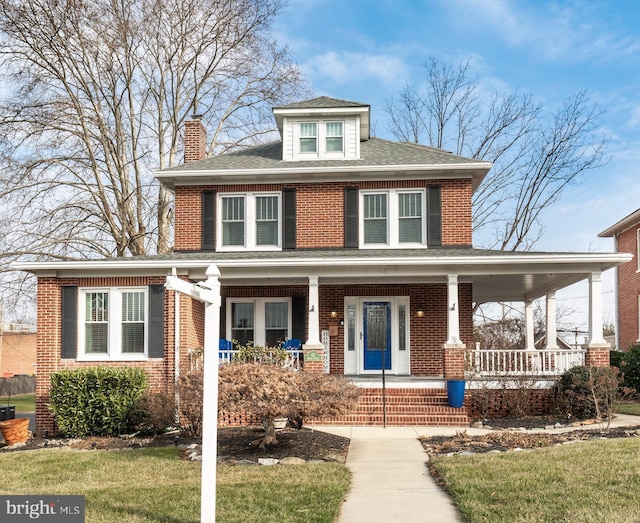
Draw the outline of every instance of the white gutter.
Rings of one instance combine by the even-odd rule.
[[[180,269],[207,268],[214,260],[217,267],[249,268],[259,266],[266,267],[315,267],[319,265],[327,267],[343,267],[349,264],[354,264],[361,267],[400,266],[438,266],[475,267],[489,264],[489,273],[500,267],[503,271],[505,266],[516,266],[546,264],[608,264],[615,265],[627,262],[633,259],[633,255],[626,253],[590,253],[586,254],[539,254],[525,255],[479,256],[395,257],[379,256],[368,258],[358,257],[266,258],[216,260],[214,255],[209,259],[176,259],[154,260],[140,259],[88,260],[53,262],[13,262],[10,269],[30,272],[45,271],[70,271],[119,269],[121,270]]]
[[[345,161],[345,165],[325,167],[312,166],[306,167],[300,166],[301,161],[294,166],[286,167],[287,162],[281,162],[282,166],[275,168],[267,168],[224,169],[160,170],[152,172],[153,176],[158,179],[169,178],[180,176],[214,177],[214,176],[234,178],[245,175],[257,176],[280,175],[284,177],[288,174],[307,174],[316,173],[321,174],[362,172],[366,174],[371,172],[408,171],[416,172],[449,171],[489,170],[493,165],[488,162],[481,162],[450,164],[431,164],[379,165],[349,165],[349,161]]]

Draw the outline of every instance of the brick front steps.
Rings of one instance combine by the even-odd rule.
[[[387,388],[386,393],[386,424],[393,426],[469,426],[470,422],[466,406],[466,399],[463,408],[452,408],[448,406],[446,389],[438,388]],[[363,388],[363,392],[358,405],[353,414],[331,419],[316,420],[318,423],[336,425],[383,426],[383,397],[381,388]]]

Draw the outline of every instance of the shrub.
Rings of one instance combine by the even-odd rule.
[[[49,408],[55,418],[60,431],[66,436],[79,437],[88,435],[105,436],[114,436],[130,431],[129,421],[131,412],[136,402],[142,395],[147,385],[147,376],[142,369],[126,367],[122,368],[99,367],[60,371],[51,375],[50,403]]]
[[[615,350],[611,350],[610,353],[610,366],[616,367],[620,369],[621,369],[624,356],[625,353]]]
[[[179,398],[180,425],[187,435],[191,437],[201,437],[202,433],[203,403],[203,371],[200,370],[181,375],[177,384],[177,390]]]
[[[640,392],[640,343],[631,347],[626,353],[622,353],[622,360],[620,366],[621,371],[623,375],[623,379],[625,387],[633,388]]]
[[[175,403],[174,398],[163,393],[153,393],[146,391],[138,400],[135,404],[130,415],[130,425],[132,429],[143,435],[154,435],[162,433],[169,427],[175,424]]]
[[[559,403],[566,413],[579,418],[593,418],[600,419],[604,417],[610,417],[613,412],[616,401],[623,392],[620,387],[619,370],[615,367],[597,367],[579,366],[566,371],[561,377],[558,383],[558,393]]]
[[[276,365],[266,365],[258,363],[234,363],[220,367],[219,392],[219,404],[222,409],[248,412],[267,420],[265,435],[260,446],[277,444],[273,423],[273,417],[287,417],[295,419],[300,426],[305,417],[319,417],[343,414],[355,406],[361,391],[345,379],[325,374],[299,372]]]

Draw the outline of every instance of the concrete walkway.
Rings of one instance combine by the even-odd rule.
[[[431,435],[452,436],[461,430],[470,435],[484,435],[490,430],[465,427],[361,427],[314,426],[313,429],[350,438],[351,442],[346,463],[352,474],[351,488],[342,507],[338,523],[386,523],[393,521],[404,523],[446,523],[462,521],[457,511],[446,492],[436,485],[427,468],[428,456],[417,439],[421,436]],[[637,425],[640,419],[635,416],[617,415],[610,427]],[[601,425],[584,426],[547,430],[543,432],[558,433],[574,430],[601,430]]]

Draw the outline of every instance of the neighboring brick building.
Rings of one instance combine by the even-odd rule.
[[[587,278],[590,283],[590,332],[586,349],[605,354],[609,347],[602,337],[600,273],[628,259],[627,255],[594,253],[567,254],[504,252],[472,248],[472,197],[492,165],[426,146],[382,140],[370,136],[370,107],[364,104],[322,97],[273,109],[281,140],[210,158],[204,158],[206,133],[199,119],[185,125],[185,164],[158,172],[155,177],[175,194],[175,240],[172,254],[137,258],[21,263],[14,267],[37,274],[39,315],[37,416],[39,431],[53,426],[46,409],[50,373],[60,369],[99,365],[136,365],[150,371],[154,390],[171,391],[178,372],[188,370],[191,352],[203,347],[203,304],[162,288],[168,274],[193,282],[204,281],[207,268],[214,264],[219,268],[222,298],[221,337],[263,345],[291,338],[302,339],[304,351],[325,363],[306,366],[352,377],[365,391],[359,410],[341,420],[346,423],[381,424],[380,374],[384,364],[390,401],[387,424],[466,424],[469,410],[446,407],[445,379],[465,373],[465,347],[474,347],[472,313],[474,303],[513,301],[526,304],[527,348],[534,351],[532,301],[547,298],[547,339],[555,340],[555,291]]]
[[[0,327],[1,330],[0,335],[0,377],[8,375],[32,375],[36,374],[36,352],[37,334],[34,326],[11,324],[6,324]]]
[[[615,251],[621,253],[627,253],[633,256],[632,260],[619,266],[616,271],[616,297],[617,305],[616,346],[621,350],[626,351],[632,346],[640,343],[640,208],[599,234],[599,237],[613,237]]]

